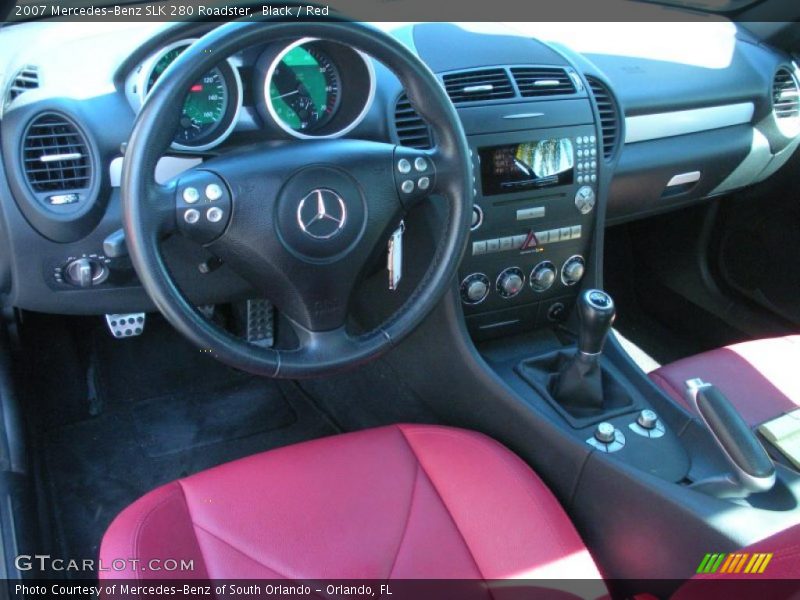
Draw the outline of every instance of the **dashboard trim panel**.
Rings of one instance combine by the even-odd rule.
[[[658,139],[712,130],[751,122],[754,112],[754,105],[751,101],[718,106],[625,117],[625,144]]]

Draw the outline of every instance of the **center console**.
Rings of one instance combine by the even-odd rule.
[[[486,339],[550,324],[564,319],[573,305],[579,283],[583,276],[594,229],[600,147],[593,123],[565,127],[541,128],[507,133],[469,136],[475,176],[475,200],[470,244],[460,270],[460,294],[468,328],[475,339]]]

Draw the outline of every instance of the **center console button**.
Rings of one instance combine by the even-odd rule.
[[[555,281],[556,277],[556,269],[554,264],[549,261],[543,261],[534,267],[530,274],[529,283],[534,292],[540,293],[545,291],[551,287]]]
[[[610,443],[614,441],[615,437],[615,427],[611,423],[603,422],[598,424],[594,433],[594,437],[600,442],[605,443]]]
[[[501,272],[496,281],[496,290],[500,296],[506,299],[512,298],[519,294],[524,285],[525,274],[517,267],[510,267]]]
[[[569,258],[562,267],[561,272],[561,278],[563,285],[570,286],[577,284],[583,277],[585,270],[585,265],[583,257],[579,255],[576,255]]]
[[[649,409],[643,409],[639,414],[637,418],[637,422],[642,428],[650,430],[655,428],[658,421],[658,417],[656,413]]]
[[[460,287],[460,291],[462,300],[465,304],[472,305],[481,303],[487,296],[489,292],[489,287],[490,283],[488,278],[482,273],[473,273],[463,279]]]

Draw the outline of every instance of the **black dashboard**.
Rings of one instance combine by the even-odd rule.
[[[603,227],[730,192],[767,178],[786,162],[800,141],[797,68],[788,57],[759,43],[730,23],[693,32],[684,45],[700,44],[707,52],[673,57],[639,51],[640,40],[615,38],[616,48],[595,47],[584,39],[539,41],[536,32],[489,26],[430,23],[393,27],[391,33],[407,45],[436,73],[459,112],[472,151],[475,201],[472,236],[459,273],[460,295],[469,330],[477,337],[492,337],[521,324],[530,328],[560,320],[567,313],[584,272],[596,265],[595,249]],[[158,78],[180,52],[211,26],[197,23],[109,25],[74,35],[67,24],[31,23],[0,30],[0,66],[2,161],[0,176],[0,289],[6,305],[50,313],[93,314],[147,311],[153,308],[125,256],[110,256],[103,242],[121,228],[119,189],[125,145],[137,114]],[[390,70],[354,50],[321,39],[274,40],[232,57],[225,57],[190,89],[170,153],[160,161],[156,176],[164,181],[216,154],[247,145],[300,143],[313,138],[344,137],[385,141],[427,149],[435,142]],[[182,239],[170,239],[164,250],[177,281],[198,306],[249,297],[248,285],[227,268],[204,269],[213,259],[207,250]],[[43,43],[19,45],[18,39],[33,36]],[[409,184],[417,184],[410,166]]]

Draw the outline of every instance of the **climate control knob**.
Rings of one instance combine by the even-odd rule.
[[[585,270],[585,262],[582,256],[576,255],[569,258],[562,267],[561,272],[561,278],[563,285],[570,286],[577,284],[583,277]]]
[[[86,288],[102,283],[108,277],[108,269],[103,263],[95,259],[85,257],[70,261],[64,268],[64,273],[65,279],[68,283],[77,287]]]
[[[486,298],[489,292],[490,284],[488,277],[482,273],[474,273],[465,277],[461,284],[460,291],[462,300],[465,304],[472,305],[478,304]]]
[[[519,294],[524,285],[525,276],[521,269],[517,267],[510,267],[501,272],[496,281],[496,290],[500,296],[506,299],[512,298]]]
[[[533,291],[540,293],[545,291],[551,287],[555,281],[557,272],[554,264],[549,261],[543,261],[534,267],[530,274],[529,280],[529,284]]]

